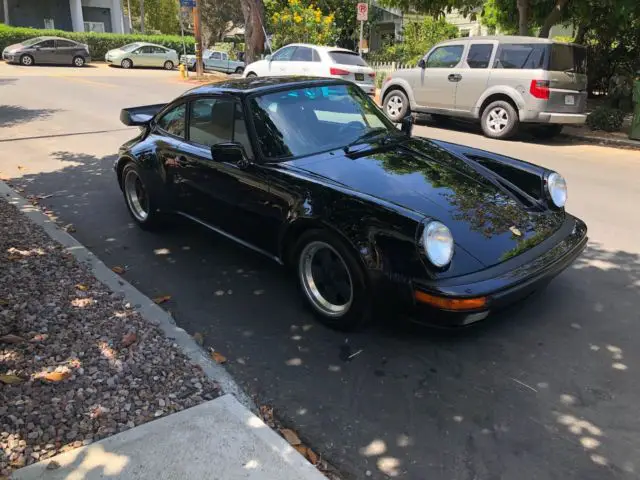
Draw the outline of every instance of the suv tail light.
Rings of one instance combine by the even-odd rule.
[[[333,75],[348,75],[351,73],[348,71],[343,69],[332,67],[330,69],[330,74]]]
[[[376,72],[374,72],[376,71],[372,72],[368,74],[371,78],[375,79],[376,76]]]
[[[536,98],[548,100],[550,96],[550,89],[549,91],[550,82],[546,80],[532,80],[530,87],[530,93]]]

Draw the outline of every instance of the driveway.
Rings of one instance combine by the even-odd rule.
[[[111,170],[118,146],[137,132],[120,125],[117,114],[122,107],[170,100],[188,87],[176,82],[177,72],[79,76],[22,75],[0,63],[0,91],[5,104],[0,107],[0,176],[25,189],[25,194],[45,196],[39,203],[52,210],[62,224],[73,223],[76,237],[94,251],[107,265],[127,267],[124,277],[150,296],[172,295],[166,306],[185,330],[204,334],[205,343],[227,356],[229,370],[260,405],[267,404],[310,445],[340,469],[346,478],[470,479],[597,479],[640,478],[639,351],[640,237],[638,206],[640,202],[640,152],[576,144],[491,141],[469,131],[416,127],[416,134],[487,148],[559,170],[569,182],[569,210],[588,222],[591,241],[584,255],[544,291],[526,303],[476,327],[452,334],[405,324],[392,316],[362,333],[346,335],[322,328],[303,307],[286,272],[266,259],[198,227],[182,222],[163,234],[145,233],[132,225]]]

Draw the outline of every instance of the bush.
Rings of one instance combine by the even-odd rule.
[[[625,113],[621,110],[605,106],[602,106],[595,109],[587,118],[586,124],[593,130],[602,130],[608,132],[620,131],[624,120]]]
[[[66,38],[88,45],[90,53],[93,59],[102,60],[106,52],[111,49],[117,48],[129,43],[140,41],[155,43],[175,50],[181,55],[183,51],[183,42],[181,36],[167,35],[116,34],[110,33],[102,33],[72,32],[57,30],[46,30],[18,27],[13,27],[0,24],[0,50],[12,44],[19,43],[30,38],[48,35]],[[184,40],[188,53],[194,53],[195,38],[185,36]]]

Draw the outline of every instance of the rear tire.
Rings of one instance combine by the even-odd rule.
[[[562,133],[563,125],[538,125],[532,128],[531,133],[535,138],[544,140],[553,138]]]
[[[164,69],[167,70],[173,70],[174,68],[174,63],[171,61],[166,61],[164,64]]]
[[[85,65],[85,61],[83,57],[81,56],[77,56],[73,58],[72,65],[76,67],[82,67]]]
[[[372,314],[371,304],[364,271],[355,255],[338,236],[323,230],[308,230],[302,234],[295,244],[292,257],[299,288],[308,306],[320,322],[332,329],[350,331],[361,328],[369,322]]]
[[[386,94],[383,101],[383,109],[386,115],[394,122],[399,122],[410,113],[409,101],[406,95],[403,91],[396,89]]]
[[[129,162],[124,166],[121,176],[121,187],[127,208],[134,221],[144,230],[153,230],[157,229],[163,225],[166,218],[158,209],[156,200],[144,182],[139,168],[135,163]]]
[[[128,69],[133,67],[133,63],[130,59],[126,58],[128,59],[123,59],[121,62],[121,67],[125,69]]]
[[[24,66],[31,66],[35,64],[33,57],[31,55],[25,54],[20,57],[20,64]]]
[[[242,67],[238,67],[237,69],[236,67],[235,73],[238,74],[242,74],[244,72],[244,68]]]
[[[491,102],[484,110],[481,119],[481,125],[484,135],[490,138],[501,139],[507,139],[512,137],[517,133],[519,126],[518,112],[509,102],[502,100]]]
[[[253,72],[249,72],[246,76],[248,78],[254,78],[258,76],[257,74]]]

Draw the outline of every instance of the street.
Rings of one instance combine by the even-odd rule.
[[[76,237],[109,266],[125,267],[124,278],[149,296],[171,295],[165,306],[183,329],[204,335],[204,345],[225,354],[229,371],[259,405],[272,405],[277,416],[348,478],[471,479],[598,479],[640,478],[640,383],[637,379],[640,357],[639,297],[640,291],[640,183],[640,152],[572,142],[565,138],[542,144],[530,140],[498,141],[483,138],[477,128],[453,126],[444,130],[422,123],[413,133],[491,150],[552,168],[564,174],[569,186],[568,210],[588,223],[590,244],[581,258],[535,297],[472,328],[456,332],[445,332],[386,319],[362,332],[348,335],[327,329],[314,321],[285,270],[263,257],[195,225],[181,222],[165,233],[146,233],[132,224],[112,169],[118,147],[138,132],[119,123],[120,108],[171,101],[190,86],[179,81],[178,71],[146,70],[129,71],[97,65],[80,70],[62,67],[21,67],[0,63],[0,176],[29,195],[41,195],[40,205],[51,210],[61,225],[73,224]]]

